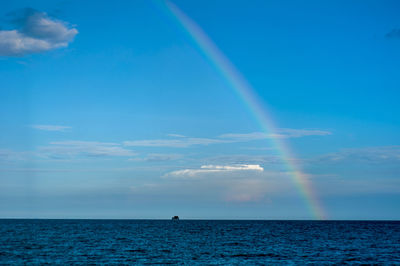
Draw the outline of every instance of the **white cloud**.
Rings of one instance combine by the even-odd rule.
[[[47,131],[64,131],[71,128],[70,126],[66,126],[52,125],[32,125],[31,127],[35,129]]]
[[[49,173],[54,172],[52,173],[61,172],[73,172],[77,170],[67,169],[53,169],[35,168],[13,168],[5,169],[1,168],[0,171],[1,172],[18,172],[37,173]]]
[[[184,138],[182,137],[178,139],[161,139],[147,140],[125,141],[124,144],[126,146],[132,146],[155,147],[167,147],[184,148],[195,145],[207,145],[221,143],[226,143],[227,141],[215,139],[203,138]]]
[[[23,160],[25,160],[33,156],[32,155],[30,152],[20,151],[16,151],[5,149],[0,149],[0,162],[4,161],[13,162]]]
[[[238,141],[243,142],[255,140],[274,138],[297,138],[307,136],[320,136],[329,135],[332,133],[328,131],[317,130],[295,129],[281,128],[283,129],[277,129],[275,133],[272,134],[260,132],[246,133],[241,134],[233,133],[226,134],[220,135],[220,138],[229,139]]]
[[[60,159],[69,158],[79,156],[99,157],[106,156],[119,156],[123,157],[128,156],[133,156],[137,155],[133,151],[123,148],[117,143],[94,142],[88,141],[61,141],[59,142],[51,142],[49,146],[44,147],[40,148],[39,153],[41,155],[49,158]]]
[[[220,171],[231,171],[248,170],[252,170],[263,171],[264,169],[259,165],[248,165],[244,164],[245,165],[205,165],[201,166],[201,169],[213,170]]]
[[[165,177],[175,177],[179,178],[194,177],[198,176],[199,174],[218,173],[223,173],[241,171],[258,171],[262,172],[264,169],[259,165],[241,164],[243,165],[204,165],[199,168],[201,169],[186,169],[173,171],[165,175]]]
[[[176,137],[173,139],[163,139],[143,140],[125,141],[123,145],[130,146],[155,147],[165,147],[186,148],[195,145],[206,145],[228,143],[248,142],[249,141],[265,139],[272,138],[295,138],[307,136],[319,136],[330,135],[331,132],[319,130],[291,129],[278,129],[276,133],[272,134],[260,132],[246,133],[242,134],[230,133],[221,135],[216,138],[191,138],[176,134],[169,134],[170,137]]]
[[[155,154],[150,154],[143,158],[132,158],[128,160],[133,161],[140,161],[153,162],[157,162],[170,161],[178,159],[182,157],[181,155],[177,154],[161,154],[153,153]]]
[[[307,136],[323,136],[330,135],[333,133],[329,131],[320,130],[316,130],[300,129],[296,129],[282,128],[277,130],[277,133],[282,135],[286,138],[295,138]]]
[[[30,9],[26,11],[23,18],[19,19],[22,23],[21,28],[10,30],[0,30],[0,56],[22,56],[28,54],[37,53],[68,46],[69,43],[72,42],[75,36],[78,32],[76,28],[71,27],[65,22],[51,18],[45,13]]]
[[[229,185],[224,193],[224,200],[230,202],[256,202],[261,200],[268,193],[268,189],[270,186],[266,180],[258,179],[245,179],[243,180],[239,180]]]
[[[156,188],[152,187],[151,190],[144,187],[137,187],[134,193],[140,193],[145,196],[146,192],[156,196],[163,195],[170,195],[193,198],[207,198],[207,200],[219,202],[220,201],[235,203],[261,202],[266,202],[270,200],[270,196],[279,195],[292,189],[292,181],[290,177],[290,172],[282,171],[266,171],[259,165],[243,164],[241,165],[207,165],[197,168],[180,170],[171,172],[163,176],[164,180]]]
[[[204,159],[204,163],[209,163],[228,164],[232,164],[236,165],[241,164],[255,164],[270,165],[268,166],[275,165],[279,165],[283,163],[282,157],[277,155],[261,155],[263,156],[255,155],[257,156],[249,155],[245,155],[241,154],[239,155],[233,155],[217,156],[206,158]]]
[[[331,153],[312,160],[312,162],[347,162],[352,163],[356,162],[373,163],[381,163],[400,162],[400,146],[378,146],[376,147],[368,147],[362,148],[344,149],[335,153]]]
[[[167,136],[181,138],[185,138],[186,136],[179,134],[167,134]]]
[[[218,137],[226,139],[231,139],[240,142],[245,142],[253,140],[265,139],[270,137],[270,134],[265,133],[261,132],[254,132],[250,133],[242,133],[244,134],[236,133],[231,133],[223,134]]]

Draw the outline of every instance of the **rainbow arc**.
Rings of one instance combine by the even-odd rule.
[[[279,137],[278,131],[272,119],[272,116],[264,104],[261,103],[255,91],[243,76],[231,62],[218,48],[200,27],[173,3],[166,1],[162,8],[164,10],[175,19],[178,23],[187,33],[203,54],[207,57],[209,61],[224,78],[239,97],[255,117],[263,132],[267,133],[272,136],[278,136],[271,138],[271,142],[275,147],[285,164],[288,171],[291,175],[300,193],[314,218],[317,219],[325,219],[326,216],[316,194],[312,188],[311,183],[293,159],[294,157],[291,151],[283,138]]]

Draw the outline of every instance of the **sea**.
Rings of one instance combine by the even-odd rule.
[[[271,221],[249,220],[91,220],[35,219],[0,219],[0,264],[142,264],[231,265],[280,265],[327,264],[400,264],[400,221]]]

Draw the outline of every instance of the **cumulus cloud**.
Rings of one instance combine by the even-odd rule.
[[[43,147],[39,150],[40,155],[50,158],[57,159],[61,159],[70,158],[78,156],[98,157],[113,156],[133,156],[137,155],[133,151],[123,148],[117,143],[96,142],[86,141],[61,141],[57,142],[51,142],[49,146]]]
[[[385,37],[391,39],[396,39],[394,38],[400,39],[400,30],[399,28],[395,28],[393,29],[385,35]]]
[[[52,125],[32,125],[31,127],[35,129],[46,131],[64,131],[71,128],[70,126],[66,126]]]
[[[47,51],[63,47],[67,47],[70,42],[72,42],[78,32],[76,28],[72,27],[66,22],[49,17],[45,12],[41,12],[31,9],[27,9],[12,20],[19,28],[8,30],[0,30],[0,56],[21,56],[29,54],[38,53]]]
[[[199,168],[201,169],[186,169],[173,171],[165,175],[165,177],[175,177],[179,178],[194,177],[198,176],[199,174],[218,173],[236,172],[239,171],[259,171],[261,172],[265,169],[259,165],[241,164],[243,165],[204,165]]]
[[[157,188],[152,187],[151,190],[144,187],[137,188],[134,193],[139,193],[146,194],[146,190],[154,195],[162,195],[169,194],[171,195],[191,198],[195,197],[206,198],[209,200],[245,203],[252,202],[269,201],[269,197],[275,195],[279,195],[292,188],[291,172],[266,170],[259,165],[243,164],[241,165],[204,165],[198,168],[180,170],[171,172],[163,176],[166,180],[160,184]]]
[[[268,133],[258,132],[239,134],[233,133],[223,134],[215,138],[194,138],[186,137],[182,135],[174,134],[169,134],[170,137],[176,137],[172,139],[163,139],[143,140],[125,141],[123,145],[130,146],[155,147],[167,147],[184,148],[189,147],[195,145],[206,145],[226,143],[230,143],[245,142],[264,139],[273,138],[297,138],[307,136],[323,136],[332,134],[328,131],[316,130],[296,129],[292,129],[282,128],[284,129],[279,129],[273,134]]]

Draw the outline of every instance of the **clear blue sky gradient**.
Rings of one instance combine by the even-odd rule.
[[[79,31],[67,47],[36,53],[0,57],[0,217],[95,218],[168,218],[174,214],[188,218],[277,219],[308,219],[312,217],[281,160],[266,137],[224,141],[224,134],[248,134],[261,131],[257,121],[229,85],[186,34],[154,1],[21,1],[1,1],[0,30],[11,30],[19,27],[9,21],[11,12],[30,7]],[[183,1],[173,0],[175,4],[200,26],[250,83],[280,129],[287,129],[285,141],[294,151],[294,160],[301,164],[330,219],[400,219],[400,22],[398,1]],[[251,170],[202,171],[204,165],[221,166],[259,165],[264,171]],[[45,130],[42,125],[69,127],[64,129]],[[154,140],[161,140],[169,145],[154,144]]]

